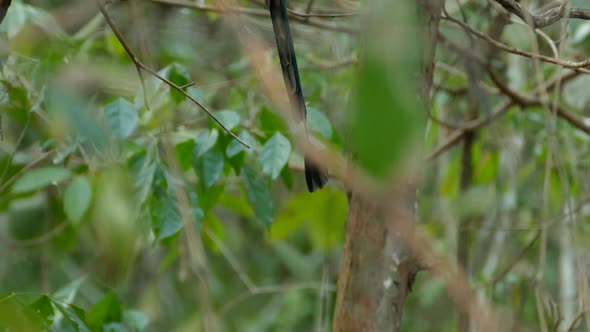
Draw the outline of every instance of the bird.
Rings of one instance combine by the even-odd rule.
[[[286,0],[268,0],[267,3],[270,13],[281,66],[282,74],[288,93],[291,107],[295,113],[297,119],[301,121],[306,121],[307,111],[301,85],[296,56],[289,24]],[[309,192],[313,192],[324,187],[328,179],[327,173],[316,163],[306,156],[304,159],[304,170],[307,187]]]

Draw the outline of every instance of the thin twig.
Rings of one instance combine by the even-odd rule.
[[[234,139],[244,146],[248,148],[251,147],[242,140],[230,130],[207,108],[185,91],[179,86],[159,74],[151,68],[143,64],[128,44],[104,6],[101,0],[96,0],[100,10],[107,23],[117,38],[136,67],[141,80],[141,70],[143,69],[169,86],[182,94],[194,104],[200,108],[222,128],[226,132]]]
[[[558,65],[567,68],[574,69],[590,74],[590,70],[584,68],[590,66],[590,58],[582,61],[568,61],[531,52],[509,46],[498,41],[475,29],[459,20],[449,16],[444,16],[441,18],[456,24],[477,37],[489,43],[493,46],[510,53],[533,59],[538,59],[541,61]]]

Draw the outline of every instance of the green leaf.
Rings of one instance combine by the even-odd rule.
[[[130,157],[127,163],[130,173],[133,178],[133,184],[137,200],[141,206],[146,201],[150,192],[156,168],[156,163],[147,152],[147,151],[143,150]]]
[[[260,155],[260,161],[263,166],[263,172],[270,175],[273,180],[279,176],[283,168],[288,162],[291,151],[291,145],[288,139],[284,137],[281,133],[277,132],[262,147]]]
[[[64,198],[64,210],[69,220],[75,223],[79,223],[86,212],[90,204],[92,193],[91,183],[83,176],[79,176],[73,180],[66,190]]]
[[[185,67],[178,64],[173,64],[168,74],[168,79],[179,87],[183,87],[187,85],[190,81],[190,75],[188,71]],[[187,98],[180,92],[173,88],[170,88],[170,95],[171,99],[174,103],[179,104]]]
[[[237,135],[240,139],[250,146],[250,150],[242,144],[236,140],[232,140],[228,145],[226,150],[226,154],[230,159],[243,151],[250,153],[255,149],[258,144],[254,137],[247,131],[242,131]]]
[[[198,195],[199,199],[198,202],[204,214],[205,214],[214,207],[217,203],[221,194],[224,192],[224,187],[223,183],[218,185],[214,185],[207,189],[203,189],[202,186],[198,186]]]
[[[216,238],[222,241],[225,239],[225,229],[221,220],[214,214],[216,213],[211,212],[206,215],[202,222],[204,228],[208,229]],[[207,246],[209,248],[218,252],[220,248],[217,245],[215,241],[213,241],[212,237],[207,235],[208,236],[204,236],[204,242]]]
[[[272,223],[274,214],[273,201],[269,188],[269,183],[258,176],[254,170],[246,165],[242,169],[242,173],[244,184],[247,194],[248,200],[252,206],[255,214],[257,218],[263,225],[268,226]]]
[[[13,294],[9,294],[8,296],[0,299],[0,326],[3,331],[42,331],[47,330],[47,324],[38,313],[26,305]]]
[[[12,189],[14,193],[23,193],[38,190],[50,184],[59,182],[65,180],[71,176],[71,172],[63,167],[56,167],[50,166],[41,168],[34,169],[27,172],[16,181]]]
[[[347,200],[344,192],[326,188],[311,195],[305,192],[296,195],[286,202],[277,217],[270,230],[270,238],[277,240],[284,239],[300,226],[306,231],[308,237],[315,248],[322,250],[326,250],[339,246],[343,237],[344,226],[346,218],[347,208]]]
[[[219,136],[219,133],[217,129],[213,129],[209,130],[206,130],[200,133],[195,140],[195,144],[193,154],[194,152],[195,158],[199,157],[213,147],[217,141]]]
[[[271,111],[267,107],[263,107],[257,117],[258,126],[263,132],[269,134],[275,132],[288,132],[288,126],[284,122],[278,115]]]
[[[240,124],[241,118],[239,114],[234,111],[228,110],[223,110],[225,111],[220,111],[212,113],[224,124],[224,125],[227,129],[231,130],[233,129]],[[215,122],[214,126],[218,126]]]
[[[119,139],[124,139],[130,136],[134,132],[137,127],[139,122],[138,113],[134,105],[125,99],[121,98],[118,98],[113,101],[105,105],[105,118],[108,125]]]
[[[82,138],[89,141],[90,144],[99,149],[104,149],[107,145],[107,138],[110,134],[106,129],[103,120],[99,120],[93,106],[81,92],[66,86],[61,82],[48,82],[45,97],[50,122],[49,124],[63,135],[74,132]]]
[[[34,311],[46,322],[50,324],[52,323],[55,317],[55,311],[51,300],[48,296],[44,295],[38,299],[29,306]]]
[[[102,330],[102,326],[109,323],[121,322],[123,317],[123,305],[120,299],[114,292],[110,292],[95,304],[88,313],[87,320],[88,326],[93,330]]]
[[[309,129],[320,134],[324,138],[328,140],[332,138],[333,133],[332,126],[328,118],[321,112],[313,108],[307,108],[307,124]]]
[[[286,167],[284,167],[280,174],[282,180],[286,187],[290,190],[294,189],[293,188],[293,177],[292,173],[290,169]]]
[[[204,216],[204,213],[200,206],[198,196],[196,192],[192,191],[187,194],[188,195],[192,210],[192,214],[195,221],[199,227],[200,227],[202,220]]]
[[[169,187],[164,170],[162,168],[158,168],[154,178],[153,189],[153,193],[151,201],[150,210],[152,217],[152,226],[158,241],[168,238],[178,233],[183,228],[183,223],[179,214],[174,196]]]
[[[134,310],[125,310],[123,316],[124,316],[123,320],[127,326],[131,328],[133,332],[141,332],[146,331],[150,320],[148,315],[140,311]]]
[[[71,303],[73,302],[78,291],[83,282],[87,279],[83,276],[74,280],[55,292],[52,296],[55,299],[67,303]]]
[[[73,329],[68,329],[64,328],[64,330],[68,331],[72,330],[82,332],[90,332],[89,327],[84,323],[85,319],[85,314],[84,310],[74,305],[65,305],[57,301],[52,301],[53,305],[61,312],[62,316],[62,321],[65,320],[65,322],[60,322],[59,325],[73,326]]]
[[[183,171],[187,171],[191,167],[194,147],[195,145],[195,141],[191,139],[180,143],[175,146],[174,149],[176,156]]]
[[[418,105],[417,88],[412,84],[415,73],[411,71],[412,66],[401,61],[391,64],[377,56],[371,54],[362,65],[356,84],[354,108],[349,118],[351,130],[349,140],[352,144],[353,152],[361,166],[374,176],[381,177],[388,176],[409,149],[415,146],[415,141],[421,133],[421,121],[423,112]],[[397,73],[393,78],[386,69],[394,66]]]
[[[202,104],[206,103],[205,102],[204,98],[204,94],[202,90],[194,86],[190,86],[192,87],[188,87],[187,92],[190,96],[198,102]]]
[[[195,170],[198,176],[199,176],[200,184],[204,189],[206,189],[213,185],[220,177],[222,175],[224,166],[224,160],[223,155],[219,151],[215,149],[211,149],[196,159],[194,165]]]

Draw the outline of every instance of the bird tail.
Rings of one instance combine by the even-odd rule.
[[[328,174],[324,171],[308,158],[305,158],[304,162],[305,170],[305,175],[307,186],[309,192],[313,192],[316,190],[323,188],[328,180]]]

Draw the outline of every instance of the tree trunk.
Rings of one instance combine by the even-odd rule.
[[[384,201],[376,201],[359,193],[349,192],[348,199],[349,205],[344,246],[338,283],[336,306],[333,321],[333,331],[338,332],[352,331],[356,332],[369,331],[400,331],[404,302],[411,288],[418,266],[417,261],[408,249],[404,240],[414,227],[414,208],[416,200],[416,185],[411,185],[407,188],[398,188]],[[429,107],[429,99],[434,69],[434,58],[442,0],[419,0],[416,9],[424,29],[424,51],[421,94],[425,107]]]

